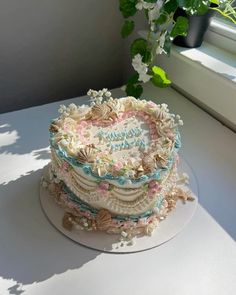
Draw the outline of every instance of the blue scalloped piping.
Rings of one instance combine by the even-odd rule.
[[[134,183],[134,184],[147,181],[152,179],[159,180],[161,179],[161,174],[166,171],[171,169],[176,154],[181,146],[181,139],[179,131],[177,129],[176,133],[176,137],[173,154],[172,155],[168,161],[167,167],[163,168],[161,168],[152,173],[148,175],[143,175],[140,177],[136,179],[132,179],[127,177],[121,176],[113,176],[112,174],[108,173],[103,176],[100,176],[96,174],[92,171],[91,166],[89,165],[82,164],[74,158],[70,156],[68,156],[65,150],[61,149],[58,145],[54,144],[54,133],[50,132],[50,144],[55,150],[57,154],[60,158],[62,158],[71,164],[71,165],[82,168],[83,172],[88,175],[92,176],[98,180],[113,180],[117,181],[120,185],[123,185],[129,183]]]

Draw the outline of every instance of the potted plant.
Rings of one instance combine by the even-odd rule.
[[[173,43],[176,45],[183,47],[192,48],[196,48],[201,46],[204,38],[204,36],[210,24],[211,19],[216,11],[209,9],[206,13],[202,14],[192,15],[188,15],[182,8],[178,8],[175,13],[174,15],[174,19],[177,19],[178,16],[183,16],[187,18],[188,20],[188,27],[187,31],[186,36],[178,36],[174,38]],[[212,7],[214,7],[213,4]]]
[[[186,36],[188,31],[189,23],[188,16],[203,15],[210,11],[216,11],[236,24],[236,12],[232,4],[234,0],[119,0],[119,8],[125,20],[121,30],[122,37],[125,38],[134,31],[135,23],[132,17],[138,12],[144,13],[146,17],[148,25],[148,32],[146,37],[138,38],[133,41],[130,47],[130,52],[132,60],[132,65],[135,72],[128,80],[126,86],[126,91],[127,95],[131,95],[137,98],[141,96],[143,89],[141,84],[150,81],[157,87],[167,87],[172,83],[163,69],[155,65],[156,55],[163,54],[170,55],[171,45],[174,39],[178,36]],[[181,9],[186,13],[182,15],[177,15],[176,10]]]
[[[174,20],[176,20],[178,16],[185,16],[188,20],[188,28],[186,36],[177,36],[173,41],[173,43],[179,46],[191,48],[195,48],[201,46],[205,34],[209,26],[211,19],[217,10],[222,16],[227,18],[235,24],[235,15],[236,13],[232,3],[236,0],[225,0],[215,1],[211,0],[209,7],[207,5],[207,10],[200,11],[193,15],[189,14],[182,8],[177,8],[177,9],[174,15]]]

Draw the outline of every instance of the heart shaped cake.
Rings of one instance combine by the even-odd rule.
[[[132,236],[142,234],[150,235],[161,220],[165,218],[168,212],[174,208],[178,199],[189,200],[193,199],[190,192],[184,190],[178,185],[182,180],[186,182],[186,175],[180,179],[177,172],[178,152],[181,144],[178,126],[184,124],[178,115],[170,114],[166,104],[156,104],[152,101],[138,100],[133,97],[113,98],[107,88],[99,91],[90,90],[88,94],[91,98],[90,105],[77,106],[71,103],[68,107],[62,105],[59,110],[60,116],[51,122],[50,131],[51,160],[48,176],[44,179],[51,194],[57,203],[65,209],[65,214],[62,221],[65,228],[69,230],[80,229],[105,231],[109,233],[120,233],[124,236]]]

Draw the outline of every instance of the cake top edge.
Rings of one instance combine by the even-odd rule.
[[[180,145],[180,137],[178,129],[183,123],[179,115],[170,114],[167,103],[157,104],[152,101],[143,100],[139,100],[131,96],[119,98],[113,98],[111,92],[107,88],[97,91],[89,89],[90,105],[76,105],[72,103],[67,106],[61,105],[59,109],[60,116],[51,122],[50,129],[50,142],[52,147],[57,151],[64,155],[65,160],[72,159],[75,166],[85,168],[89,171],[91,175],[104,178],[113,176],[116,179],[136,181],[139,179],[149,178],[163,170],[167,170],[171,168]]]
[[[90,98],[90,104],[77,105],[73,103],[70,104],[66,107],[65,105],[61,105],[58,111],[60,114],[59,118],[71,117],[75,119],[89,119],[85,115],[91,112],[94,116],[100,120],[105,120],[107,119],[111,121],[113,120],[112,115],[116,116],[120,112],[124,111],[133,110],[133,109],[146,111],[150,113],[156,112],[155,117],[160,120],[164,120],[166,116],[170,117],[175,118],[175,126],[171,126],[174,127],[178,125],[181,126],[184,124],[179,115],[171,114],[169,111],[168,105],[165,103],[157,104],[151,100],[142,99],[137,99],[132,96],[123,97],[119,98],[113,98],[110,91],[104,88],[98,91],[90,89],[87,94]]]

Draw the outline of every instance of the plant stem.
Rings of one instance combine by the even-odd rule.
[[[209,7],[209,9],[214,10],[221,14],[223,16],[227,18],[235,24],[236,24],[236,20],[235,20],[230,16],[227,14],[226,14],[222,11],[217,8],[213,7]]]
[[[150,44],[151,30],[152,29],[149,29],[147,37],[147,45],[149,48]],[[148,68],[150,64],[151,63],[153,58],[151,53],[151,58],[149,63],[148,64]]]

